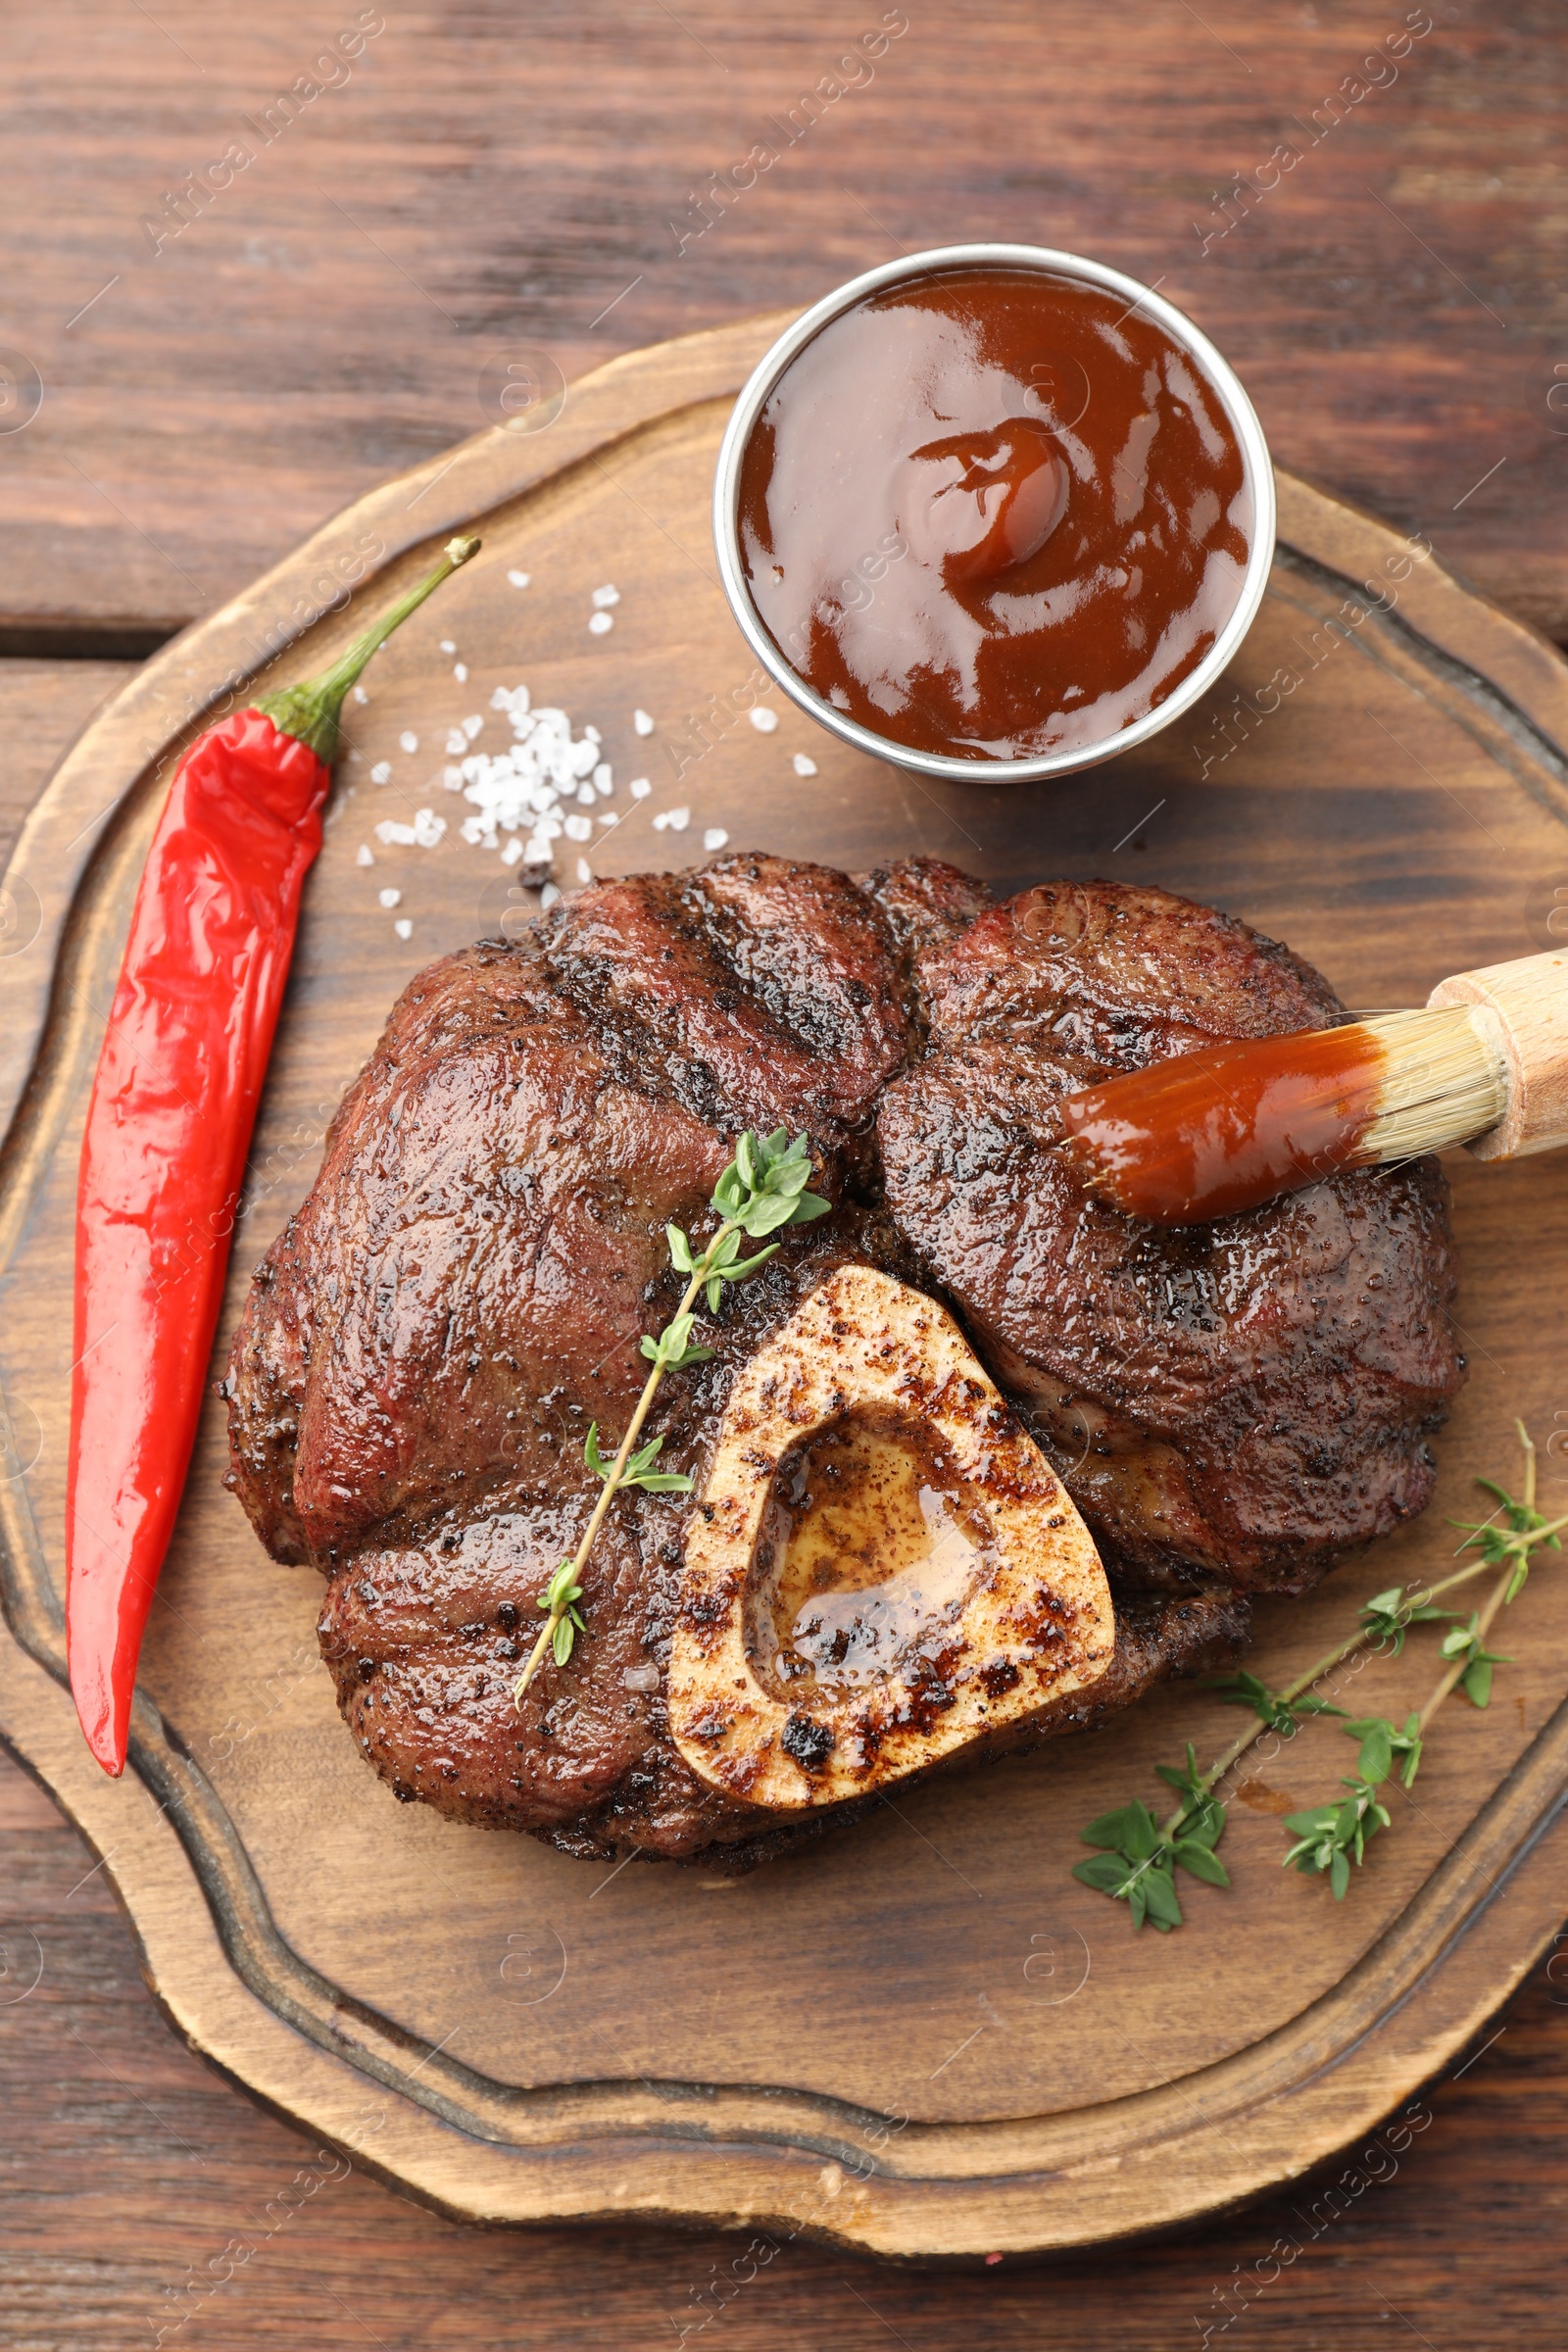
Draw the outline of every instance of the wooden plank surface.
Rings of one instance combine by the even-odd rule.
[[[163,2339],[186,2352],[343,2352],[360,2345],[409,2352],[463,2345],[478,2352],[660,2352],[723,2297],[724,2312],[686,2343],[729,2351],[1008,2352],[1051,2343],[1082,2352],[1175,2352],[1202,2342],[1302,2352],[1423,2342],[1443,2352],[1557,2352],[1568,2277],[1562,2116],[1568,2109],[1568,1950],[1544,1960],[1477,2048],[1456,2059],[1395,2132],[1370,2135],[1329,2173],[1179,2239],[1031,2267],[1004,2261],[977,2278],[894,2269],[794,2243],[747,2279],[733,2238],[626,2230],[496,2231],[451,2223],[412,2203],[251,2103],[178,2044],[145,1989],[122,1916],[77,1838],[31,1781],[0,1758],[0,2344],[6,2352],[128,2352]]]
[[[318,66],[332,41],[377,12],[161,0],[158,9],[63,0],[8,12],[1,33],[12,185],[1,338],[45,388],[36,419],[0,407],[0,509],[8,531],[0,629],[148,629],[210,612],[342,504],[493,416],[498,371],[532,353],[569,377],[612,352],[816,295],[896,251],[962,238],[1025,238],[1088,252],[1159,285],[1217,338],[1249,384],[1279,461],[1432,537],[1442,559],[1558,637],[1568,636],[1568,543],[1544,523],[1568,454],[1568,295],[1561,272],[1568,56],[1557,0],[1432,0],[1431,8],[1124,0],[1114,9],[926,0],[902,11],[808,0],[787,11],[656,0],[468,0],[458,10],[390,11],[354,58]],[[779,160],[701,212],[692,198],[769,142]],[[202,200],[180,190],[237,145],[253,157]],[[886,17],[909,28],[846,70],[840,61]],[[818,120],[792,136],[804,96],[826,88]],[[1434,27],[1391,58],[1408,17]],[[301,80],[320,95],[278,109]]]
[[[898,2340],[924,2352],[1012,2346],[1044,2335],[1119,2352],[1163,2352],[1226,2322],[1282,2352],[1315,2352],[1379,2333],[1448,2348],[1556,2346],[1568,2250],[1551,2221],[1567,2195],[1561,2119],[1568,2092],[1568,1962],[1552,1956],[1489,2032],[1482,2055],[1456,2060],[1414,2117],[1407,2148],[1380,2135],[1326,2178],[1173,2242],[1034,2268],[1000,2265],[982,2280],[896,2272],[795,2244],[742,2284],[732,2242],[715,2234],[541,2230],[519,2237],[447,2223],[313,2148],[184,2052],[155,2010],[104,1876],[45,1797],[14,1766],[0,1763],[0,2115],[1,2344],[10,2352],[148,2343],[162,2326],[192,2352],[288,2346],[481,2344],[491,2348],[662,2343],[720,2293],[733,2299],[704,2332],[744,2352],[815,2341],[858,2352]],[[8,760],[0,776],[0,857],[41,777],[123,670],[107,665],[6,662],[0,672]]]
[[[1561,1590],[1544,1581],[1513,1696],[1436,1757],[1388,1859],[1349,1906],[1301,1909],[1267,1818],[1234,1823],[1242,1878],[1215,1946],[1138,1942],[1067,1879],[1072,1826],[1171,1747],[1193,1695],[1171,1691],[1046,1770],[953,1784],[726,1895],[670,1872],[620,1877],[602,1910],[579,1865],[400,1812],[360,1770],[310,1667],[311,1579],[268,1570],[216,1480],[216,1423],[204,1439],[144,1665],[178,1739],[143,1718],[136,1779],[112,1789],[86,1765],[63,1694],[14,1648],[3,1653],[6,1721],[110,1859],[162,1994],[190,2036],[275,2102],[352,2146],[367,2075],[392,2091],[381,2169],[472,2215],[807,2213],[821,2154],[862,2145],[837,2101],[915,2113],[896,2157],[812,2227],[904,2252],[1077,2242],[1223,2203],[1361,2136],[1451,2059],[1558,1922],[1559,1838],[1520,1851],[1561,1778]],[[40,1418],[37,1469],[3,1503],[14,1621],[36,1661],[52,1658],[65,1359],[53,1298],[68,1281],[74,1123],[157,789],[153,766],[243,627],[277,645],[296,628],[296,590],[344,533],[380,538],[376,597],[458,514],[483,515],[487,553],[450,591],[444,617],[464,664],[417,630],[377,664],[312,895],[257,1148],[262,1167],[230,1290],[307,1181],[313,1152],[284,1149],[358,1061],[406,971],[495,917],[479,855],[457,840],[396,866],[415,935],[403,943],[371,906],[353,845],[378,807],[430,791],[441,726],[525,663],[534,687],[600,720],[622,774],[632,700],[656,704],[668,738],[644,754],[663,783],[635,812],[669,813],[680,720],[733,655],[733,625],[696,554],[724,400],[770,329],[756,322],[619,361],[579,390],[559,436],[487,435],[369,499],[223,615],[152,662],[66,761],[25,834],[49,921],[65,912],[62,860],[122,795],[67,940],[59,1017],[7,1178],[6,1209],[27,1243],[7,1283],[6,1382]],[[1066,794],[940,789],[910,802],[895,772],[811,737],[810,848],[854,867],[902,848],[956,853],[1001,886],[1157,849],[1158,877],[1250,914],[1318,957],[1359,1003],[1418,999],[1435,966],[1507,955],[1532,917],[1519,875],[1551,876],[1561,856],[1568,668],[1513,621],[1460,594],[1389,529],[1285,479],[1293,521],[1258,624],[1218,697],[1145,750]],[[1458,1172],[1475,1374],[1443,1448],[1445,1493],[1375,1574],[1431,1572],[1469,1470],[1496,1459],[1514,1410],[1549,1422],[1561,1170],[1534,1161],[1500,1175]],[[763,752],[742,728],[677,787],[696,820],[765,842],[804,810],[785,762],[804,722],[794,716]],[[546,1921],[571,1958],[569,1990],[545,2018],[499,2014],[495,1960],[520,1917]],[[1042,1903],[1094,1956],[1070,2035],[1010,1982]],[[1262,1614],[1258,1662],[1277,1681],[1289,1648],[1320,1652],[1336,1586]],[[592,852],[601,871],[685,853],[615,825]],[[817,1997],[824,1934],[847,1985],[878,1987],[873,2013]],[[587,636],[588,586],[608,575],[623,590],[612,639]],[[1393,618],[1345,605],[1347,578],[1398,582]],[[353,617],[311,621],[288,664],[314,668]],[[706,2116],[673,2137],[657,2076]],[[170,1805],[214,1889],[210,1915],[176,1845]],[[699,1948],[729,1989],[715,2006],[689,1965]],[[462,1910],[432,1896],[452,1870],[463,1877]],[[564,2111],[543,2084],[579,2085]]]

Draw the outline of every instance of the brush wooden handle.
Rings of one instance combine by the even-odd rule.
[[[1498,1124],[1467,1145],[1472,1153],[1484,1159],[1511,1157],[1568,1146],[1568,956],[1553,952],[1460,974],[1441,982],[1429,999],[1429,1005],[1468,1004],[1486,1008],[1494,1018],[1508,1072],[1508,1108]]]

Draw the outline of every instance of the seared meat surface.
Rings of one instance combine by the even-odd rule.
[[[1169,1588],[1221,1578],[1237,1592],[1304,1589],[1345,1549],[1385,1534],[1427,1504],[1435,1473],[1425,1436],[1440,1423],[1463,1371],[1446,1310],[1457,1277],[1438,1163],[1347,1173],[1246,1213],[1176,1231],[1144,1226],[1089,1200],[1056,1154],[1059,1099],[1101,1079],[1214,1042],[1328,1025],[1344,1008],[1316,971],[1241,924],[1156,890],[1057,884],[1027,891],[918,956],[914,976],[930,1021],[926,1052],[883,1096],[877,1133],[889,1211],[930,1273],[957,1302],[981,1350],[1127,1578]]]
[[[719,1794],[690,1771],[669,1738],[662,1700],[688,1499],[631,1494],[613,1503],[584,1577],[589,1635],[514,1707],[510,1690],[538,1624],[536,1593],[578,1538],[594,1496],[581,1457],[588,1425],[623,1430],[646,1370],[637,1347],[675,1307],[663,1226],[695,1228],[742,1126],[807,1128],[834,1214],[799,1232],[704,1333],[714,1358],[665,1378],[656,1414],[667,1463],[703,1477],[733,1372],[845,1258],[872,1262],[950,1303],[1080,1503],[1116,1582],[1117,1649],[1108,1673],[1054,1731],[1100,1718],[1166,1675],[1207,1665],[1242,1639],[1249,1591],[1305,1584],[1333,1555],[1422,1506],[1432,1478],[1424,1441],[1460,1376],[1444,1310],[1453,1280],[1441,1179],[1433,1166],[1344,1179],[1205,1230],[1154,1234],[1086,1200],[1053,1157],[1053,1101],[1082,1083],[1206,1040],[1319,1024],[1338,1004],[1316,973],[1240,925],[1159,892],[1056,885],[990,909],[982,885],[922,860],[864,878],[764,857],[730,857],[697,872],[593,885],[518,944],[483,942],[417,976],[335,1120],[317,1186],[259,1270],[229,1363],[231,1483],[274,1557],[317,1562],[328,1579],[321,1643],[361,1750],[397,1791],[466,1820],[530,1830],[574,1852],[759,1857],[803,1833],[799,1824]]]

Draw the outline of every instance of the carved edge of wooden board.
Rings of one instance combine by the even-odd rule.
[[[151,1706],[139,1700],[131,1776],[114,1786],[89,1763],[64,1690],[58,1607],[19,1486],[0,1494],[12,1639],[0,1644],[0,1713],[9,1739],[112,1865],[158,1996],[184,2036],[267,2101],[454,2213],[492,2220],[641,2218],[773,2226],[890,2254],[935,2258],[1060,2247],[1170,2225],[1276,2185],[1366,2132],[1477,2030],[1559,1926],[1568,1773],[1568,1705],[1558,1712],[1402,1916],[1334,1991],[1254,2047],[1160,2089],[1050,2119],[906,2129],[895,2152],[873,2153],[874,2117],[832,2098],[746,2085],[589,2083],[526,2092],[486,2081],[347,1998],[288,1949],[216,1793]],[[58,1125],[50,1110],[103,1016],[71,982],[103,891],[81,883],[116,866],[115,814],[156,783],[190,732],[256,669],[249,631],[302,671],[329,659],[355,625],[341,611],[321,615],[317,585],[368,535],[381,547],[377,598],[418,567],[432,539],[507,506],[662,415],[732,392],[784,321],[779,317],[705,334],[615,362],[576,386],[548,436],[491,430],[352,507],[235,604],[168,647],[81,735],[28,819],[6,884],[36,891],[40,936],[0,1071],[0,1117],[15,1112],[53,1009],[52,1048],[8,1134],[0,1210],[0,1266],[9,1259],[30,1186]],[[1463,590],[1428,558],[1399,581],[1395,606],[1367,622],[1383,660],[1463,689],[1474,731],[1562,818],[1568,815],[1568,664],[1544,639]],[[1408,542],[1383,524],[1285,475],[1280,478],[1282,563],[1332,580],[1364,609]]]

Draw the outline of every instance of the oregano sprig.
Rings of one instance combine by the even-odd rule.
[[[1518,1501],[1490,1479],[1475,1482],[1497,1498],[1500,1510],[1488,1523],[1456,1523],[1467,1535],[1460,1550],[1478,1549],[1483,1556],[1430,1587],[1389,1588],[1362,1604],[1355,1631],[1278,1693],[1245,1670],[1211,1684],[1223,1703],[1246,1706],[1256,1719],[1201,1773],[1189,1742],[1186,1770],[1156,1765],[1158,1776],[1183,1791],[1184,1801],[1161,1826],[1140,1800],[1102,1816],[1081,1833],[1084,1841],[1103,1850],[1074,1868],[1074,1876],[1115,1899],[1127,1900],[1136,1926],[1151,1923],[1163,1932],[1183,1922],[1173,1875],[1178,1866],[1214,1885],[1230,1884],[1212,1851],[1223,1832],[1226,1808],[1214,1789],[1266,1728],[1291,1738],[1308,1715],[1344,1715],[1312,1692],[1312,1686],[1360,1649],[1373,1645],[1397,1656],[1411,1628],[1434,1621],[1450,1626],[1439,1648],[1446,1670],[1423,1710],[1409,1712],[1402,1726],[1383,1716],[1341,1722],[1341,1730],[1358,1740],[1357,1771],[1342,1780],[1346,1798],[1286,1816],[1282,1825],[1293,1840],[1283,1864],[1305,1874],[1328,1874],[1335,1896],[1343,1898],[1371,1839],[1392,1823],[1379,1791],[1396,1771],[1407,1790],[1416,1777],[1432,1718],[1456,1687],[1479,1708],[1490,1701],[1493,1668],[1507,1661],[1485,1647],[1494,1618],[1521,1592],[1536,1549],[1558,1549],[1568,1514],[1548,1523],[1536,1508],[1537,1452],[1522,1423],[1516,1425],[1525,1459],[1524,1496]],[[1433,1604],[1444,1594],[1485,1573],[1490,1566],[1500,1571],[1492,1594],[1466,1624]]]
[[[658,1435],[639,1447],[637,1444],[664,1373],[710,1357],[714,1350],[692,1341],[697,1300],[703,1298],[710,1315],[718,1313],[725,1286],[743,1282],[778,1251],[776,1240],[743,1260],[740,1254],[743,1239],[758,1241],[788,1226],[808,1223],[828,1212],[831,1203],[806,1189],[812,1170],[809,1144],[804,1132],[791,1140],[783,1127],[763,1138],[747,1129],[712,1190],[711,1206],[720,1221],[707,1243],[698,1250],[679,1226],[665,1227],[671,1265],[688,1279],[675,1314],[660,1334],[643,1336],[639,1348],[651,1368],[625,1433],[610,1462],[603,1457],[597,1422],[591,1425],[584,1446],[585,1468],[601,1482],[601,1491],[574,1555],[562,1563],[537,1600],[547,1619],[513,1691],[518,1705],[549,1651],[559,1667],[569,1660],[577,1632],[587,1630],[577,1603],[583,1595],[579,1579],[615,1493],[634,1488],[651,1493],[690,1493],[691,1477],[656,1467],[664,1440]]]

